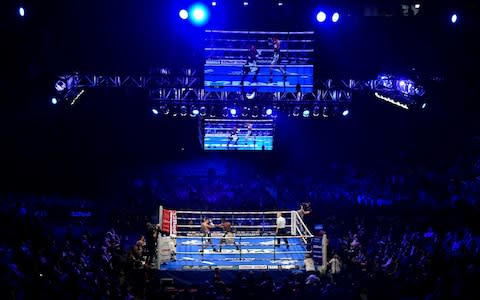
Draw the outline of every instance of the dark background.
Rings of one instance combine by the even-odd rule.
[[[271,1],[250,1],[250,6],[244,10],[240,1],[229,1],[225,7],[217,7],[212,13],[208,28],[276,30],[315,30],[317,59],[315,71],[317,78],[373,79],[380,72],[410,72],[413,68],[427,83],[428,110],[420,112],[407,112],[375,99],[370,93],[358,92],[354,94],[350,117],[343,119],[319,120],[294,119],[279,115],[274,153],[223,154],[202,153],[198,141],[197,121],[192,119],[160,119],[152,115],[145,90],[89,90],[74,107],[53,106],[50,102],[56,75],[73,71],[98,74],[147,74],[152,66],[203,66],[202,29],[178,18],[178,9],[186,6],[180,1],[59,1],[26,1],[27,15],[22,19],[16,15],[16,1],[2,1],[0,28],[2,35],[3,60],[0,81],[2,95],[0,103],[1,177],[0,189],[4,192],[15,191],[43,193],[79,194],[94,198],[121,188],[131,177],[169,161],[178,161],[193,157],[205,160],[221,157],[252,161],[272,171],[282,168],[293,168],[307,171],[322,172],[322,166],[337,160],[363,165],[397,159],[400,153],[408,152],[412,159],[424,162],[447,159],[471,144],[479,129],[478,58],[478,7],[471,3],[426,1],[420,15],[415,17],[363,17],[364,5],[342,1],[331,4],[344,13],[339,24],[315,24],[315,1],[287,1],[281,9]],[[448,15],[455,3],[461,18],[458,24],[450,24]],[[388,1],[381,9],[397,12],[397,1]],[[441,77],[441,82],[431,81],[431,77]]]

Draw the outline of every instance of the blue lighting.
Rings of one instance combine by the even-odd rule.
[[[212,6],[216,6],[217,4],[217,2],[216,1],[212,1],[211,4]]]
[[[58,103],[58,100],[54,97],[51,98],[51,103],[55,105],[56,104]]]
[[[184,20],[188,18],[189,14],[188,14],[187,10],[183,9],[179,11],[179,17]]]
[[[345,110],[344,110],[342,114],[343,116],[347,116],[349,114],[349,110],[347,109]]]
[[[458,18],[459,17],[455,14],[452,14],[451,19],[451,23],[453,23],[453,24],[457,22]]]
[[[159,113],[157,109],[152,109],[152,113],[156,115],[158,115],[158,113]]]
[[[272,109],[270,109],[270,108],[266,110],[266,115],[270,116],[270,114],[271,116],[273,112]]]
[[[235,108],[231,108],[233,109],[230,109],[230,112],[232,116],[234,116],[238,113],[237,112]]]
[[[18,12],[21,17],[24,17],[25,15],[25,9],[23,7],[19,7]]]
[[[209,9],[205,5],[201,3],[198,3],[193,5],[189,8],[189,12],[190,20],[193,24],[197,26],[201,26],[207,23],[209,18]]]
[[[197,109],[193,109],[192,112],[193,115],[195,116],[199,114],[199,110]]]
[[[336,23],[339,19],[340,17],[339,13],[337,12],[335,12],[332,16],[332,22]]]
[[[321,23],[325,21],[326,20],[326,16],[325,12],[321,11],[319,12],[318,13],[316,17],[317,21]]]
[[[422,109],[425,109],[427,107],[427,103],[423,103],[421,106]]]
[[[306,109],[306,110],[303,111],[303,117],[308,118],[310,114],[310,111]]]

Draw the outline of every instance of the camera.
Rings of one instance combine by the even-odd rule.
[[[301,204],[301,208],[305,211],[311,211],[311,203],[309,202],[304,202],[302,203]]]

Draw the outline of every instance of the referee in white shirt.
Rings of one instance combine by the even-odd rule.
[[[287,235],[286,224],[286,219],[283,217],[281,212],[278,212],[277,214],[276,225],[276,232],[277,238],[276,245],[274,246],[279,247],[280,245],[280,240],[281,240],[280,236],[286,236]],[[283,238],[288,250],[289,246],[288,239],[285,237]]]

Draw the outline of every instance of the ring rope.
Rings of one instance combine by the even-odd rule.
[[[178,210],[176,211],[177,215],[180,214],[186,213],[184,214],[195,214],[199,215],[206,214],[222,214],[237,215],[235,214],[243,215],[256,214],[254,215],[269,214],[275,214],[279,212],[283,214],[284,213],[289,213],[292,211],[274,211],[254,212],[244,212],[224,211],[182,211]]]
[[[254,217],[250,218],[233,218],[233,220],[274,220],[277,218],[271,217],[266,218],[260,217]],[[198,218],[188,217],[190,218],[184,217],[177,217],[177,220],[198,220]],[[212,220],[220,220],[223,218],[213,217]],[[285,218],[288,219],[290,218]]]
[[[242,236],[236,235],[232,238],[244,238],[248,239],[255,238],[265,239],[280,238],[302,238],[306,236],[300,235],[294,235],[296,236],[290,235],[280,235],[260,236]],[[209,239],[218,239],[225,238],[222,236],[215,236],[207,237],[199,236],[195,236],[193,237]],[[176,239],[189,239],[193,238],[192,236],[184,237],[186,236],[177,236]]]

